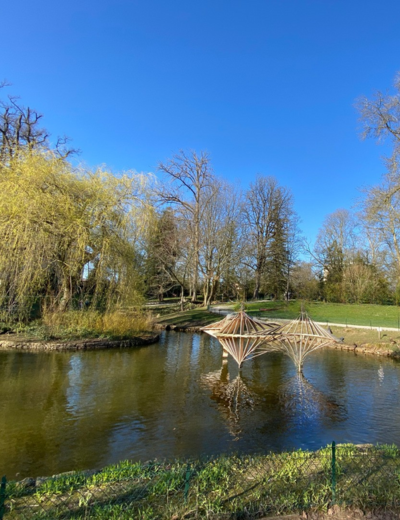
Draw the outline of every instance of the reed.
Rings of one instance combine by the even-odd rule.
[[[123,338],[131,337],[141,333],[151,331],[154,325],[152,317],[150,313],[138,311],[122,311],[118,310],[110,312],[102,313],[98,311],[86,310],[73,310],[65,312],[48,312],[43,315],[42,320],[35,325],[30,326],[26,331],[21,330],[22,333],[27,332],[40,337],[43,336],[43,339],[100,337]]]

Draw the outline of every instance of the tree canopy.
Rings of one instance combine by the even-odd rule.
[[[62,160],[53,152],[42,150],[24,151],[9,164],[0,167],[0,301],[3,306],[23,316],[29,313],[39,295],[48,307],[63,310],[76,298],[90,298],[105,305],[129,300],[135,293],[135,287],[138,283],[136,238],[150,216],[151,211],[146,202],[147,180],[144,176],[132,173],[117,177],[102,169],[92,171],[72,168],[68,162]]]

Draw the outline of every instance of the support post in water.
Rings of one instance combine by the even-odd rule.
[[[332,500],[331,504],[335,506],[336,500],[336,445],[334,440],[332,443],[332,449],[331,470],[331,484],[332,496]]]
[[[2,520],[4,516],[5,510],[5,502],[6,482],[6,476],[3,476],[1,481],[0,492],[0,520]]]

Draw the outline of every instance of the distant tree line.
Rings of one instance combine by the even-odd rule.
[[[140,305],[144,298],[164,299],[173,296],[207,305],[216,300],[304,298],[337,302],[396,303],[400,300],[400,183],[399,168],[400,142],[400,84],[397,80],[395,95],[378,94],[372,99],[361,99],[358,104],[365,130],[363,135],[392,139],[393,153],[387,160],[387,173],[380,184],[366,190],[361,204],[354,213],[340,209],[325,218],[315,244],[307,244],[301,235],[290,188],[280,185],[276,177],[258,175],[245,191],[215,175],[207,152],[182,151],[159,165],[160,180],[133,171],[115,175],[103,168],[94,170],[73,166],[69,159],[78,152],[68,146],[68,138],[57,139],[53,145],[38,112],[20,104],[16,97],[5,98],[0,105],[0,310],[24,318],[47,309],[58,312],[87,305],[103,309]]]

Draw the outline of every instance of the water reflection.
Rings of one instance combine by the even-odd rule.
[[[303,378],[299,377],[291,361],[278,352],[255,358],[244,365],[240,377],[235,361],[222,364],[222,349],[216,340],[206,335],[171,333],[163,335],[159,344],[137,349],[94,352],[40,353],[0,352],[0,475],[5,474],[10,478],[52,474],[73,469],[98,468],[122,459],[142,460],[191,456],[232,451],[258,452],[302,447],[316,449],[331,442],[382,443],[400,443],[400,365],[393,360],[326,350],[315,352],[306,365]]]
[[[347,413],[345,405],[339,403],[318,389],[306,379],[304,375],[300,373],[296,373],[293,377],[285,382],[279,389],[279,397],[285,411],[290,416],[296,418],[298,422],[303,422],[306,420],[315,420],[316,418],[325,417],[333,421],[337,420],[341,421],[346,419]]]
[[[255,409],[257,398],[256,394],[250,391],[248,386],[240,373],[230,381],[228,362],[225,360],[222,365],[221,369],[201,376],[201,384],[211,390],[210,398],[217,403],[218,408],[225,420],[227,424],[229,432],[235,441],[239,440],[243,433],[241,422],[243,414]]]
[[[210,399],[215,402],[227,426],[229,432],[235,442],[246,435],[248,421],[252,413],[259,414],[265,398],[265,387],[255,387],[242,376],[240,372],[231,379],[229,372],[229,365],[225,360],[220,369],[201,376],[201,385],[210,391]],[[346,407],[319,390],[300,373],[296,373],[294,376],[278,384],[276,395],[278,399],[274,406],[276,411],[280,413],[280,426],[276,425],[276,429],[283,431],[289,428],[293,428],[293,423],[302,424],[324,418],[333,422],[346,420],[347,414]],[[266,425],[259,430],[265,433],[269,429]]]

